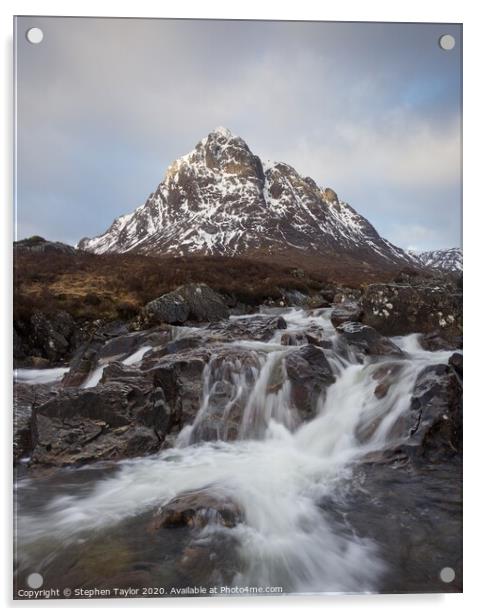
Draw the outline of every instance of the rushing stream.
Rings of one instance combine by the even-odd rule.
[[[203,397],[195,422],[181,431],[174,446],[148,457],[75,469],[64,469],[44,478],[34,476],[20,466],[16,482],[17,534],[16,560],[19,572],[50,571],[57,580],[64,572],[60,563],[66,554],[83,554],[83,546],[97,540],[106,542],[104,550],[117,550],[111,559],[119,559],[119,544],[124,558],[136,561],[154,561],[158,549],[158,561],[176,551],[172,543],[158,544],[143,530],[143,519],[181,493],[205,489],[237,503],[243,512],[243,521],[231,528],[220,526],[215,520],[202,529],[195,541],[202,543],[215,536],[234,546],[236,572],[230,583],[238,585],[282,587],[285,592],[324,592],[376,591],[386,566],[374,541],[359,536],[346,522],[319,505],[328,499],[342,498],[358,459],[389,444],[392,426],[409,407],[416,376],[426,365],[447,363],[452,351],[428,352],[419,347],[416,334],[392,340],[404,351],[404,355],[358,361],[354,354],[339,347],[328,309],[315,316],[293,308],[282,313],[293,336],[315,325],[323,328],[324,338],[334,344],[324,352],[337,379],[319,399],[316,417],[303,423],[290,402],[290,384],[286,377],[283,358],[300,347],[281,345],[281,330],[268,342],[246,341],[226,342],[225,348],[241,350],[244,361],[214,357],[205,367]],[[374,373],[383,365],[398,367],[397,378],[384,397],[376,397]],[[227,426],[234,408],[242,414],[237,440],[228,440]],[[228,383],[230,394],[215,419],[211,416],[215,394]],[[123,363],[135,366],[150,348],[142,347]],[[89,563],[95,573],[110,561],[91,555]],[[48,382],[51,371],[35,371],[30,381]],[[83,387],[94,387],[102,375],[102,365]],[[78,575],[82,583],[92,582],[98,572],[91,577]],[[204,438],[215,429],[218,440]],[[29,381],[25,369],[18,377]],[[139,551],[134,558],[128,550]]]

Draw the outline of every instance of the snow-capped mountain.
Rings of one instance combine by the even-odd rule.
[[[303,177],[290,165],[279,162],[263,162],[252,153],[245,141],[224,128],[218,128],[197,144],[193,151],[173,162],[167,170],[165,178],[144,204],[131,213],[117,218],[106,232],[97,237],[81,239],[78,248],[96,253],[133,251],[148,254],[256,255],[275,255],[293,252],[322,257],[346,255],[369,265],[388,266],[415,265],[413,257],[381,237],[370,223],[328,188],[320,188],[311,177]]]
[[[429,268],[447,272],[461,272],[463,268],[463,253],[461,248],[451,248],[418,253],[416,256],[422,265]]]

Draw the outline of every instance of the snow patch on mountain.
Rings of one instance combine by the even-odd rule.
[[[178,255],[197,254],[230,256],[260,252],[275,255],[282,251],[291,250],[324,257],[345,253],[363,262],[396,265],[413,265],[418,262],[410,255],[381,237],[370,223],[346,203],[340,200],[332,189],[319,187],[311,177],[303,177],[291,166],[283,162],[262,161],[252,153],[245,141],[220,126],[199,142],[192,151],[176,160],[168,167],[164,179],[143,205],[131,213],[118,217],[106,232],[94,238],[83,238],[78,248],[95,253],[136,251],[147,254],[169,254]]]
[[[448,249],[444,249],[421,252],[414,255],[424,267],[449,272],[461,272],[463,269],[463,252],[461,248],[452,248]]]

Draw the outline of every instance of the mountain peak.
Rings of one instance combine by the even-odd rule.
[[[263,163],[250,149],[243,139],[235,136],[226,127],[218,127],[199,142],[193,150],[170,165],[163,180],[142,206],[132,213],[117,218],[106,232],[95,238],[81,240],[79,248],[97,253],[134,251],[149,254],[167,254],[182,255],[195,254],[231,256],[240,255],[276,256],[296,253],[303,258],[330,259],[341,257],[354,260],[367,266],[396,268],[417,263],[413,258],[381,237],[370,223],[347,204],[340,200],[334,190],[327,188],[321,189],[311,178],[302,176],[290,165],[280,162]]]
[[[226,138],[226,139],[230,139],[234,137],[233,133],[227,128],[226,128],[222,126],[219,126],[212,131],[211,130],[211,134],[219,135]]]

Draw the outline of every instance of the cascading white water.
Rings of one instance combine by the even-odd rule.
[[[92,371],[88,376],[82,385],[83,389],[91,388],[96,386],[101,381],[105,367],[109,364],[106,362],[100,362]],[[122,360],[122,364],[129,366],[139,363],[147,352],[153,348],[149,345],[145,345],[129,356]]]
[[[67,367],[58,367],[60,368],[37,369],[31,369],[27,368],[23,369],[14,369],[14,381],[30,384],[42,384],[60,381],[64,375],[68,372],[69,368]]]
[[[374,591],[384,568],[373,543],[339,530],[317,505],[323,498],[332,495],[340,480],[349,478],[351,464],[364,454],[385,447],[391,438],[390,429],[399,416],[409,408],[410,398],[417,375],[424,366],[448,361],[451,352],[427,352],[422,349],[413,335],[395,340],[406,355],[377,362],[353,363],[331,350],[326,353],[337,379],[328,389],[326,398],[320,398],[317,416],[301,426],[290,403],[289,388],[282,366],[283,357],[297,348],[280,346],[280,332],[268,343],[245,342],[229,344],[229,364],[213,360],[205,371],[204,399],[194,424],[182,432],[175,447],[150,457],[122,462],[114,476],[98,481],[88,495],[79,497],[74,494],[55,498],[48,505],[43,515],[20,515],[18,521],[19,551],[27,557],[35,552],[35,544],[48,536],[55,542],[75,541],[95,530],[113,525],[125,518],[164,504],[183,492],[209,487],[238,503],[244,512],[244,521],[231,529],[207,526],[202,535],[222,531],[236,539],[242,566],[235,580],[238,584],[283,586],[286,591],[311,592]],[[214,397],[220,382],[229,384],[228,401],[217,411],[221,427],[237,404],[242,417],[238,439],[230,442],[223,440],[204,442],[202,428],[212,409]],[[336,334],[329,321],[329,311],[313,317],[298,309],[285,313],[289,333],[301,331],[310,326],[323,327],[325,337],[335,338]],[[382,367],[390,368],[397,367],[396,379],[382,399],[375,397],[375,372]],[[235,364],[232,351],[238,347],[246,362]],[[20,481],[19,490],[28,485],[31,479]],[[279,386],[270,388],[274,373]],[[361,439],[364,427],[373,426]]]

